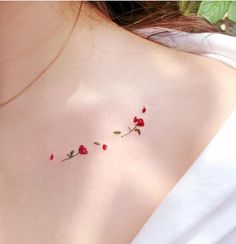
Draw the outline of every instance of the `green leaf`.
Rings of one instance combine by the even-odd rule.
[[[204,0],[206,1],[202,1],[198,10],[198,15],[203,17],[209,21],[211,23],[215,23],[219,20],[222,19],[228,10],[230,2],[231,1],[214,1]]]
[[[229,4],[228,15],[228,19],[230,19],[232,21],[236,22],[236,1],[231,1],[230,6]]]
[[[186,16],[188,16],[192,14],[197,12],[199,7],[201,3],[201,1],[192,1],[180,0],[182,1],[178,1],[179,8],[182,14]]]
[[[187,11],[188,6],[188,2],[185,0],[181,0],[177,2],[179,3],[178,4],[180,9],[182,13],[185,13],[186,9]]]

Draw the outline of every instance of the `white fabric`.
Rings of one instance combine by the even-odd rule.
[[[177,183],[144,225],[132,241],[131,244],[236,244],[236,108],[227,119],[218,132],[184,175]],[[191,34],[182,33],[176,36],[173,35],[168,39],[156,36],[155,40],[160,41],[171,46],[182,50],[218,59],[236,68],[236,37],[232,37],[221,34]]]
[[[198,54],[199,55],[211,57],[223,62],[235,68],[236,68],[236,37],[231,36],[218,33],[189,33],[178,31],[171,31],[170,34],[165,33],[157,35],[152,36],[150,39],[151,40],[162,43],[171,47],[184,51]],[[168,30],[167,28],[147,28],[143,29],[139,29],[133,32],[145,37],[157,32]]]

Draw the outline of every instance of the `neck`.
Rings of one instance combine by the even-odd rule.
[[[62,2],[2,2],[0,5],[0,23],[1,27],[0,32],[0,59],[0,101],[6,100],[12,97],[38,75],[51,61],[61,48],[71,30],[77,13],[73,12]]]

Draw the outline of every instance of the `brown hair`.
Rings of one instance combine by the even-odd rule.
[[[186,16],[181,11],[178,1],[89,1],[87,2],[97,8],[100,12],[117,24],[122,27],[130,31],[136,30],[140,28],[157,27],[161,27],[149,35],[145,36],[147,39],[151,37],[156,34],[166,34],[171,33],[171,30],[176,30],[194,33],[201,32],[219,32],[217,26],[210,23],[203,18],[193,14]],[[77,8],[78,6],[77,4],[82,2],[70,2],[70,6]],[[188,4],[196,3],[196,1],[193,1]]]
[[[178,1],[94,1],[89,3],[93,5],[98,9],[104,14],[110,18],[119,25],[129,30],[140,28],[151,27],[161,27],[184,31],[189,32],[219,32],[216,26],[211,24],[206,20],[194,14],[188,16],[184,16],[180,9]]]

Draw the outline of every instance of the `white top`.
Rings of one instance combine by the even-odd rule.
[[[167,196],[149,218],[130,244],[236,244],[236,140],[236,108],[231,114],[217,133],[183,176],[172,189]],[[227,36],[222,34],[209,34],[210,33],[193,34],[179,33],[177,36],[172,35],[172,38],[154,37],[158,42],[162,41],[170,46],[186,51],[218,59],[236,69],[236,37]]]

